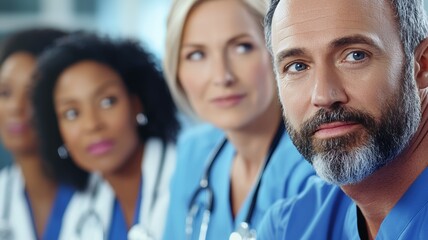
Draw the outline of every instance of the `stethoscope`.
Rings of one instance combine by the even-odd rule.
[[[100,215],[95,211],[95,203],[100,191],[99,189],[101,184],[101,178],[98,176],[90,193],[90,198],[89,202],[90,202],[89,210],[83,213],[79,218],[77,222],[77,225],[75,230],[76,238],[81,240],[86,239],[96,239],[103,240],[107,239],[106,230]],[[89,226],[87,225],[92,226],[90,233],[89,231],[90,237],[87,232],[84,232],[85,226]],[[99,231],[94,231],[95,228]]]
[[[227,138],[223,138],[221,142],[216,147],[212,152],[205,168],[203,176],[200,181],[198,187],[193,194],[190,201],[186,218],[186,228],[185,226],[186,239],[192,239],[194,220],[201,207],[197,202],[198,196],[205,192],[206,199],[204,208],[202,214],[202,219],[198,239],[201,240],[205,240],[207,235],[211,214],[214,207],[214,193],[209,181],[211,170],[216,160],[223,149],[227,142]],[[241,222],[236,230],[229,236],[229,240],[256,240],[256,230],[251,227],[251,219],[253,215],[258,197],[258,193],[261,185],[263,174],[285,130],[285,126],[281,121],[273,140],[270,145],[269,151],[257,179],[254,192],[252,196],[248,212],[243,222]]]
[[[107,231],[99,214],[95,210],[95,199],[97,199],[98,194],[101,183],[101,179],[100,178],[95,182],[95,186],[92,190],[90,194],[90,206],[88,211],[81,215],[77,223],[78,223],[75,230],[75,233],[78,239],[98,239],[107,240]],[[162,145],[162,150],[160,162],[157,173],[153,190],[149,212],[149,216],[153,216],[153,213],[158,196],[158,189],[162,179],[162,174],[166,159],[166,144],[164,141]],[[128,233],[128,240],[153,240],[155,239],[152,233],[141,223],[138,223],[131,227]],[[83,230],[85,225],[91,222],[96,225],[90,224],[92,230],[95,227],[99,231],[90,231],[91,236],[84,235]]]
[[[13,240],[14,238],[14,234],[11,226],[9,222],[12,197],[12,187],[13,183],[12,178],[12,166],[8,166],[7,173],[7,179],[5,187],[6,194],[4,194],[4,203],[3,210],[4,210],[0,220],[0,239],[5,240]]]

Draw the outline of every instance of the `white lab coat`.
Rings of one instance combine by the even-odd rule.
[[[153,191],[156,184],[156,180],[163,149],[162,142],[158,139],[149,139],[145,145],[142,168],[142,206],[140,207],[139,222],[156,239],[161,239],[166,219],[166,213],[169,202],[169,187],[170,179],[175,168],[175,162],[176,158],[175,145],[167,144],[162,175],[158,184],[158,197],[155,202],[152,209],[150,209]],[[64,217],[60,238],[61,240],[80,239],[76,234],[79,223],[84,225],[83,233],[88,235],[84,235],[83,239],[91,239],[95,240],[100,239],[100,234],[105,234],[106,240],[109,230],[115,197],[113,190],[107,182],[102,180],[98,174],[93,174],[87,191],[75,194],[69,205]],[[98,181],[98,193],[95,197],[91,197],[91,193]],[[88,213],[91,208],[95,211],[91,217],[83,217],[87,219],[82,221],[82,216]],[[100,228],[105,228],[101,231],[100,232]],[[99,220],[94,219],[99,218]]]
[[[20,169],[16,164],[9,167],[6,167],[0,171],[0,221],[0,225],[7,223],[11,228],[13,235],[13,239],[17,239],[36,240],[30,212],[28,205],[25,198],[25,183]],[[10,206],[8,219],[3,219],[7,207],[5,203],[9,200]],[[0,239],[1,237],[1,231],[0,233]]]

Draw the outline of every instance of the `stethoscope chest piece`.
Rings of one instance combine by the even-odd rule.
[[[230,235],[229,240],[256,240],[257,236],[256,237],[256,232],[255,230],[250,228],[249,224],[245,222],[242,222],[237,229],[237,230]]]
[[[144,228],[142,224],[136,224],[129,230],[128,235],[128,240],[150,240],[154,239],[152,235]]]
[[[76,230],[76,235],[75,239],[82,239],[105,240],[106,238],[105,230],[103,224],[103,223],[100,217],[95,211],[94,209],[91,209],[80,217]]]
[[[12,229],[9,223],[3,220],[0,220],[0,239],[3,240],[13,240],[14,238]]]

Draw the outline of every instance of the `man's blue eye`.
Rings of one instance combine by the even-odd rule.
[[[355,61],[359,61],[364,60],[367,56],[368,55],[364,52],[362,51],[354,51],[347,55],[345,60],[351,62]]]
[[[285,70],[287,71],[285,72],[291,73],[295,73],[303,71],[307,69],[309,67],[305,64],[300,62],[297,62],[287,66]]]
[[[306,69],[306,65],[305,65],[301,63],[296,63],[295,66],[295,70],[298,71],[302,71]]]

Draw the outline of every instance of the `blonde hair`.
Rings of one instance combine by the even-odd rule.
[[[194,118],[198,118],[191,105],[183,89],[180,85],[178,77],[178,67],[180,54],[181,42],[185,23],[189,14],[195,7],[204,2],[209,0],[174,0],[168,16],[167,25],[165,53],[163,64],[165,78],[173,98],[180,109],[185,113]],[[261,34],[263,34],[262,30],[264,17],[268,8],[267,0],[237,0],[242,2],[255,17],[260,24]]]

